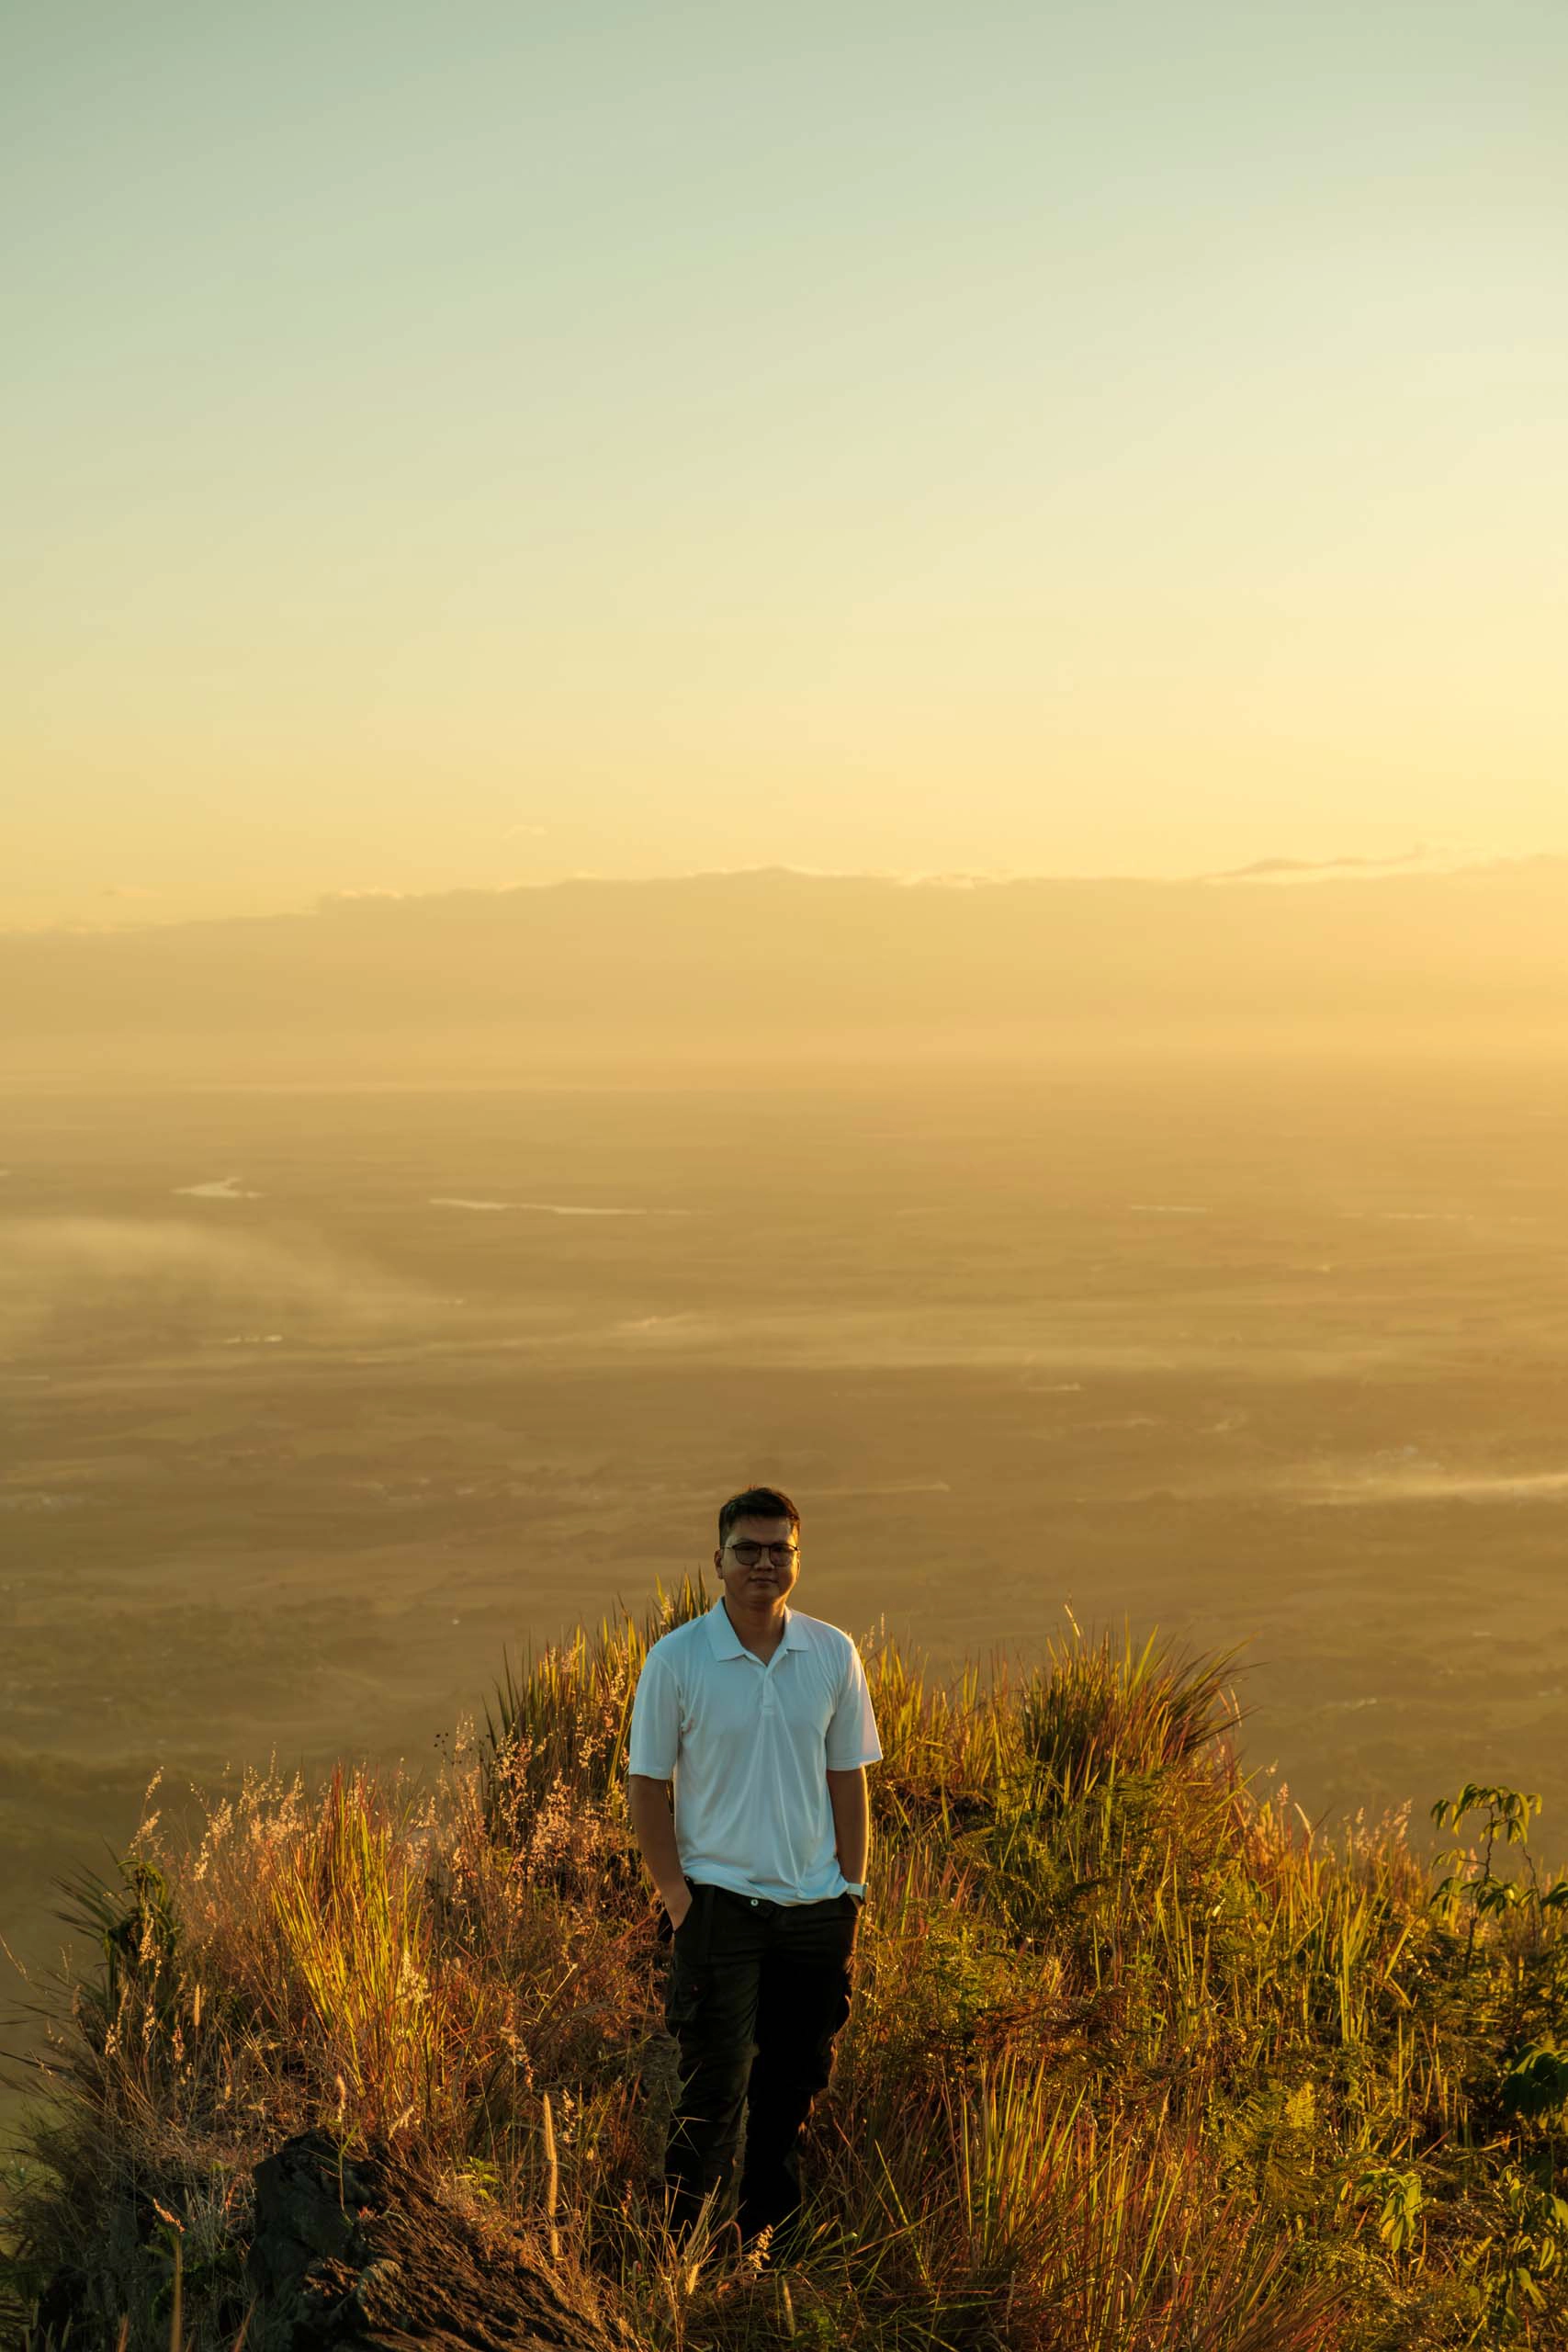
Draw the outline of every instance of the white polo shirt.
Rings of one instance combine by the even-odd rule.
[[[831,1625],[784,1607],[784,1635],[766,1665],[739,1640],[720,1596],[709,1611],[664,1634],[649,1647],[636,1690],[628,1746],[628,1773],[674,1781],[674,1827],[682,1870],[690,1879],[787,1905],[818,1902],[841,1893],[848,1883],[839,1865],[826,1773],[879,1761],[882,1754],[863,1667],[852,1637]]]

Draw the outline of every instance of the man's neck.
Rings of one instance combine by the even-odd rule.
[[[744,1623],[731,1608],[729,1597],[727,1592],[722,1598],[726,1614],[739,1640],[755,1653],[771,1655],[784,1636],[786,1604],[780,1601],[775,1608],[771,1604],[766,1615],[757,1622]]]

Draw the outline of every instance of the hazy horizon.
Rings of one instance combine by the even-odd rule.
[[[1418,842],[1406,849],[1380,856],[1347,854],[1313,858],[1261,854],[1235,865],[1198,870],[1141,871],[1130,865],[1105,871],[1069,868],[913,871],[896,866],[818,867],[776,859],[647,873],[585,868],[540,878],[464,883],[437,888],[371,886],[313,892],[242,912],[172,912],[126,895],[126,901],[91,918],[51,918],[0,924],[0,938],[114,933],[230,922],[253,923],[361,905],[453,901],[548,892],[584,884],[629,886],[791,876],[805,880],[874,883],[923,890],[1005,888],[1021,883],[1150,883],[1169,888],[1190,885],[1278,888],[1319,887],[1325,883],[1416,878],[1568,861],[1568,848],[1527,847],[1504,851]]]
[[[1551,1060],[1568,1042],[1568,858],[1536,857],[1443,869],[1280,869],[1188,882],[1033,877],[950,886],[774,868],[637,880],[587,878],[535,888],[328,899],[302,913],[116,929],[0,933],[0,1078],[27,1085],[182,1080],[650,1083],[744,1073],[758,1055],[793,1082],[885,1063],[916,1069],[1106,1068],[1160,1054],[1354,1065],[1394,1054],[1415,1063]]]

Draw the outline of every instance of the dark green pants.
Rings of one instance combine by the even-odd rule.
[[[802,2201],[796,2142],[814,2098],[829,2081],[833,2041],[849,2013],[859,1902],[848,1894],[814,1904],[783,1905],[688,1879],[694,1898],[674,1936],[666,1995],[666,2020],[680,2050],[680,2087],[664,2164],[675,2227],[690,2225],[706,2191],[716,2188],[715,2218],[738,2221],[745,2239],[770,2222],[779,2242]],[[737,2188],[734,2167],[744,2114],[746,2143],[743,2170]]]

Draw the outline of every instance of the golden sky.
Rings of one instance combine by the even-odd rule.
[[[184,5],[22,0],[0,31],[7,250],[6,786],[0,799],[0,924],[153,922],[307,905],[319,895],[783,863],[835,871],[1185,874],[1265,857],[1397,856],[1419,842],[1486,853],[1568,847],[1568,14],[1558,1],[1006,5],[614,6]]]

